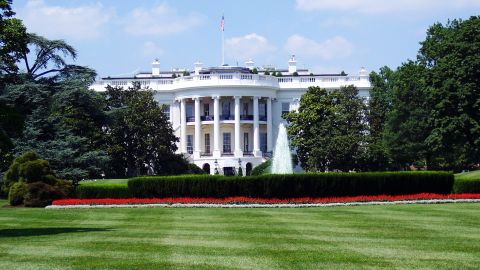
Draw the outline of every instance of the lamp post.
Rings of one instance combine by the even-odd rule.
[[[238,160],[238,166],[239,166],[237,175],[239,176],[243,176],[243,171],[240,157]]]
[[[214,162],[214,168],[215,166],[214,170],[214,174],[217,175],[219,174],[218,166],[218,162],[216,158]]]

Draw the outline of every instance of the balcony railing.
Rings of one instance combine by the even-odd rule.
[[[212,121],[214,120],[214,116],[208,115],[203,116],[199,117],[201,118],[201,121]]]
[[[260,115],[259,117],[259,121],[267,121],[267,116],[265,115]]]
[[[241,115],[240,118],[240,120],[253,120],[253,115]]]
[[[208,157],[212,156],[212,153],[210,152],[201,152],[200,155],[202,157]]]
[[[246,156],[253,156],[253,152],[249,151],[244,151],[243,154],[244,158]]]
[[[186,122],[195,122],[195,117],[193,116],[187,116],[186,118]]]
[[[232,115],[220,115],[220,120],[234,120],[234,116]]]
[[[222,156],[232,156],[235,154],[233,152],[229,151],[224,151],[223,153],[222,151]]]

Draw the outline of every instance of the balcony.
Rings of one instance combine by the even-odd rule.
[[[211,157],[212,155],[212,153],[210,152],[201,152],[200,155],[202,157]]]
[[[250,157],[254,156],[253,153],[254,152],[248,151],[243,151],[243,156],[246,157]]]
[[[186,118],[186,122],[195,122],[195,117],[193,116],[187,116]]]
[[[203,116],[199,117],[201,118],[201,121],[212,121],[214,120],[214,116],[208,115]]]

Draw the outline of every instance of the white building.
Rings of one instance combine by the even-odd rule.
[[[170,119],[176,136],[180,138],[178,145],[179,153],[185,153],[191,161],[210,173],[232,174],[241,166],[245,174],[264,161],[273,151],[279,124],[283,121],[282,113],[297,109],[301,97],[311,85],[329,89],[338,89],[342,86],[353,85],[359,89],[359,95],[368,99],[371,86],[366,70],[362,68],[358,75],[350,76],[343,74],[313,74],[305,69],[297,69],[295,57],[293,56],[288,62],[288,69],[276,69],[272,67],[255,68],[252,60],[246,61],[246,67],[236,67],[226,66],[210,68],[203,68],[202,63],[196,62],[191,76],[188,70],[174,69],[170,71],[161,71],[158,59],[153,62],[151,72],[139,73],[132,77],[107,77],[95,83],[91,88],[97,91],[104,91],[107,85],[125,87],[132,86],[133,81],[139,82],[143,87],[153,90],[157,101],[168,106],[166,112]],[[281,73],[281,76],[264,75],[270,73]],[[259,74],[253,74],[256,69]]]

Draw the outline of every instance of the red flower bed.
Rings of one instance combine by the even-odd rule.
[[[274,199],[241,197],[215,198],[190,198],[186,197],[176,198],[140,198],[118,199],[66,199],[53,201],[52,205],[103,205],[138,204],[174,204],[178,203],[183,204],[282,204],[289,203],[293,204],[318,203],[340,203],[355,202],[378,201],[392,201],[415,200],[444,199],[480,199],[480,194],[450,194],[446,195],[425,193],[420,194],[406,195],[398,195],[394,196],[386,195],[362,196],[344,197],[312,198],[304,198]]]

